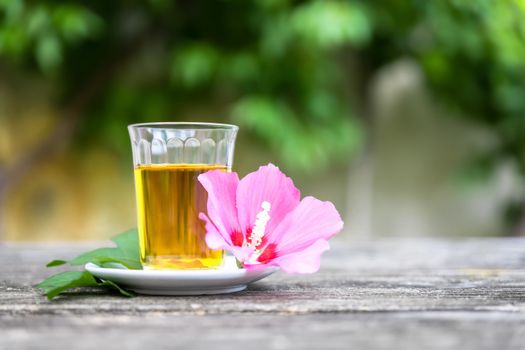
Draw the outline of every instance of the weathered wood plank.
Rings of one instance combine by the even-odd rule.
[[[383,240],[375,242],[354,242],[338,241],[323,260],[323,268],[318,274],[303,276],[289,276],[279,273],[253,285],[248,291],[230,295],[199,297],[140,297],[128,299],[98,291],[77,293],[49,302],[31,286],[54,271],[42,267],[49,259],[61,257],[68,258],[101,243],[48,245],[38,244],[7,244],[0,247],[0,307],[0,348],[33,348],[68,345],[77,338],[76,348],[91,348],[104,340],[124,342],[128,348],[140,348],[147,341],[162,348],[177,345],[189,348],[213,347],[219,349],[230,347],[230,337],[239,344],[255,348],[340,348],[405,349],[462,347],[468,349],[522,349],[525,336],[525,238],[509,239],[483,239],[460,241],[426,240]]]
[[[219,350],[235,348],[252,349],[383,349],[387,350],[398,349],[410,350],[431,349],[474,349],[478,350],[511,349],[522,350],[525,333],[525,318],[520,314],[494,313],[457,313],[439,312],[431,314],[419,313],[377,313],[298,315],[291,316],[273,315],[237,315],[177,316],[160,314],[111,316],[106,315],[56,317],[48,315],[2,320],[1,343],[5,349],[28,349],[71,348],[84,349],[105,348],[136,349],[213,349]]]

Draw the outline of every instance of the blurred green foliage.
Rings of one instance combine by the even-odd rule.
[[[409,57],[419,63],[433,92],[457,111],[457,115],[477,120],[492,127],[500,138],[499,146],[480,156],[485,165],[510,156],[525,170],[525,0],[358,1],[352,0],[296,1],[289,0],[223,1],[175,1],[161,0],[139,1],[40,1],[0,0],[0,56],[4,65],[41,74],[56,86],[57,102],[66,105],[103,67],[116,59],[121,69],[103,87],[101,92],[85,111],[77,140],[90,140],[102,138],[124,152],[129,152],[125,124],[141,121],[173,120],[193,109],[201,112],[206,105],[208,115],[228,116],[234,122],[252,131],[257,138],[271,147],[288,165],[307,170],[320,167],[331,161],[350,158],[362,144],[363,127],[367,109],[366,98],[367,85],[375,71],[386,64],[400,58]],[[351,102],[360,99],[361,107]]]
[[[471,170],[479,174],[490,170],[498,162],[509,158],[517,164],[521,172],[525,175],[525,0],[476,0],[470,1],[448,0],[438,1],[412,2],[410,7],[403,1],[383,3],[375,18],[377,39],[384,45],[381,49],[383,55],[392,57],[402,52],[413,57],[420,63],[429,85],[434,93],[456,111],[458,116],[474,120],[490,127],[498,137],[499,144],[472,160]]]

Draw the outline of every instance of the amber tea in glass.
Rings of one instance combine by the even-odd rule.
[[[170,123],[156,124],[137,124],[129,127],[133,148],[139,238],[141,262],[145,269],[207,269],[221,266],[223,259],[223,251],[208,249],[205,240],[205,224],[198,216],[201,212],[206,213],[207,201],[207,193],[197,179],[199,175],[211,170],[230,171],[233,157],[233,151],[237,127],[232,125],[199,123]]]

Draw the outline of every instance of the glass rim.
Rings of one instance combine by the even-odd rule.
[[[232,124],[219,123],[205,122],[147,122],[145,123],[137,123],[128,125],[128,129],[152,128],[157,129],[186,129],[209,130],[234,130],[236,131],[240,128],[236,125]]]

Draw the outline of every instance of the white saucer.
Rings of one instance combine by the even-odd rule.
[[[140,294],[159,295],[195,295],[218,294],[237,292],[246,289],[248,284],[264,278],[277,271],[278,267],[270,267],[253,270],[240,269],[236,265],[235,258],[231,256],[226,256],[223,268],[212,270],[131,270],[123,268],[110,268],[100,267],[92,263],[85,264],[85,269],[98,278],[109,280],[115,282],[125,288]]]

